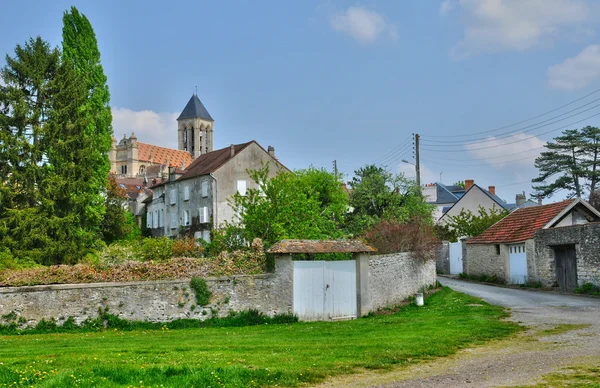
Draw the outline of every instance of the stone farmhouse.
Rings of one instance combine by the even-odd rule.
[[[464,272],[470,275],[494,275],[510,284],[523,284],[531,281],[540,282],[546,286],[556,286],[569,291],[584,283],[600,284],[600,213],[588,203],[580,199],[575,199],[544,205],[517,209],[479,235],[466,241],[466,253],[463,257]]]
[[[267,151],[254,140],[213,151],[214,120],[196,94],[194,93],[177,119],[178,150],[140,142],[134,134],[118,142],[114,137],[110,153],[111,173],[119,184],[127,193],[129,210],[136,216],[141,227],[143,217],[147,216],[145,226],[152,230],[152,235],[174,237],[184,233],[194,232],[197,237],[209,238],[209,232],[212,227],[233,219],[233,212],[226,200],[236,192],[243,193],[254,185],[247,172],[268,164],[271,176],[288,169],[275,158],[273,147],[269,146]]]

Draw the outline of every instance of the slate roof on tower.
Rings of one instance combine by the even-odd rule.
[[[190,99],[184,109],[180,115],[177,119],[178,120],[193,118],[200,118],[212,121],[214,121],[209,113],[196,94],[194,94]]]

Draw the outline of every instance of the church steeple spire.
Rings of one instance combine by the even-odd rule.
[[[214,120],[209,113],[196,94],[194,93],[177,119],[178,125],[178,139],[179,149],[187,151],[191,154],[194,159],[202,154],[213,151],[213,130]]]

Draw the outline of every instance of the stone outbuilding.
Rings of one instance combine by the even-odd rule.
[[[600,213],[589,204],[581,199],[574,199],[551,204],[518,209],[477,236],[468,240],[466,244],[466,254],[463,260],[464,272],[469,275],[493,275],[509,284],[523,284],[529,282],[540,282],[545,286],[557,286],[569,291],[586,282],[600,284],[600,224],[593,224],[600,221]]]

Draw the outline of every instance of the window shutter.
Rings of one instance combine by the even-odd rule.
[[[147,222],[146,227],[148,228],[152,228],[153,226],[153,222],[152,218],[153,214],[152,211],[148,211],[150,212],[147,212]]]
[[[190,188],[189,186],[185,186],[184,189],[184,201],[188,201],[190,198]]]
[[[208,181],[202,181],[201,185],[201,189],[202,197],[208,197]]]
[[[240,195],[245,196],[246,194],[246,181],[244,180],[238,180],[237,183],[237,190]]]
[[[199,209],[199,222],[202,223],[207,223],[208,221],[208,207],[202,207],[200,208]]]
[[[177,214],[175,213],[171,213],[171,229],[176,229],[177,227]]]
[[[208,230],[206,230],[202,232],[202,236],[203,240],[204,240],[208,243],[210,243],[210,231]]]
[[[152,222],[152,227],[156,228],[157,227],[159,226],[158,219],[158,210],[155,210]]]
[[[175,188],[172,188],[170,192],[171,205],[176,204],[177,200],[177,192]]]
[[[160,209],[160,211],[158,217],[158,221],[159,227],[164,227],[164,209]]]
[[[189,214],[187,210],[183,212],[184,225],[189,225]]]

